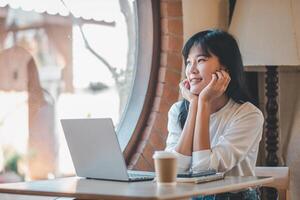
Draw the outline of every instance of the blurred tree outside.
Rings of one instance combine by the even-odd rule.
[[[127,100],[130,95],[127,91],[131,91],[130,87],[132,82],[133,71],[135,62],[135,57],[136,47],[131,44],[135,44],[137,29],[135,17],[135,11],[134,2],[126,0],[119,0],[120,8],[123,15],[125,19],[127,30],[128,41],[127,60],[125,71],[124,69],[119,69],[116,67],[111,65],[107,60],[91,47],[86,35],[83,30],[83,24],[78,23],[79,28],[86,48],[98,59],[107,67],[111,74],[116,84],[120,101],[119,110],[119,114],[121,115],[126,107]]]

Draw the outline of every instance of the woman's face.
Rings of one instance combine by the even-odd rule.
[[[190,85],[190,91],[194,94],[199,95],[202,90],[208,85],[212,78],[212,74],[221,69],[221,64],[219,63],[219,59],[214,55],[211,52],[209,58],[202,50],[200,46],[201,45],[194,45],[190,50],[188,57],[186,61],[187,64],[185,72]]]

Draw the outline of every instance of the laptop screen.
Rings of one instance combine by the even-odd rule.
[[[62,119],[61,122],[64,133],[72,159],[77,176],[100,179],[121,180],[128,180],[127,168],[123,156],[111,118],[102,118],[92,119],[88,118],[86,119]]]

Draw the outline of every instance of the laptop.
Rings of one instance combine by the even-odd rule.
[[[128,182],[135,181],[153,180],[155,176],[154,172],[138,171],[133,171],[127,170],[126,164],[118,140],[111,118],[87,118],[85,119],[61,119],[61,123],[74,166],[77,176],[95,179],[122,181]]]

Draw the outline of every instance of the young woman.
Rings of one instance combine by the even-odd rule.
[[[208,169],[214,169],[222,172],[226,172],[226,175],[245,176],[254,175],[254,171],[258,152],[259,145],[262,135],[264,118],[260,110],[251,103],[245,85],[242,58],[236,41],[229,33],[219,30],[208,30],[194,34],[186,43],[182,51],[186,67],[186,79],[179,84],[183,100],[175,103],[169,110],[168,119],[168,134],[166,150],[175,152],[178,156],[178,171],[182,172],[191,170],[195,172]],[[214,196],[217,199],[259,199],[256,190],[250,189],[236,193],[227,193]]]

